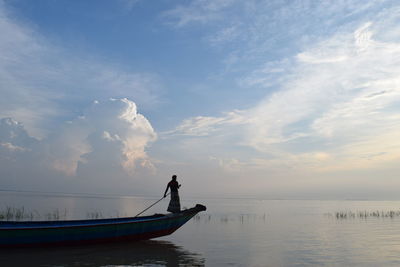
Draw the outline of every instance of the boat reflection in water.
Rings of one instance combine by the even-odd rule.
[[[168,241],[148,240],[149,241],[131,242],[113,243],[85,246],[35,248],[3,249],[0,250],[0,261],[2,266],[116,266],[151,266],[155,265],[168,266],[204,266],[205,259],[200,255],[190,252]]]

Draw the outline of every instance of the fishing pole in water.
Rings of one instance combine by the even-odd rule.
[[[171,193],[169,191],[169,193],[165,195],[165,197],[162,197],[162,198],[158,200],[154,203],[139,213],[135,216],[134,217],[134,218],[139,216],[139,215],[143,213],[149,209],[162,200],[167,196]]]

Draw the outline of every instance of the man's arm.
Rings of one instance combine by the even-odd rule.
[[[166,195],[166,194],[170,186],[169,183],[168,184],[165,191],[164,196],[165,199]]]

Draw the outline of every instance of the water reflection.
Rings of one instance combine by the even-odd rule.
[[[170,242],[166,241],[151,240],[151,241],[109,244],[105,244],[90,246],[61,247],[47,248],[4,249],[0,251],[0,261],[2,266],[122,266],[186,266],[204,266],[205,259],[200,255],[190,252]]]

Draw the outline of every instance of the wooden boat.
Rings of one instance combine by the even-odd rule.
[[[0,222],[0,247],[15,247],[53,245],[65,245],[123,241],[142,240],[154,238],[171,234],[179,228],[199,212],[207,210],[205,206],[198,204],[194,207],[177,213],[161,214],[157,214],[149,216],[103,219],[79,220],[51,221],[6,221]]]

